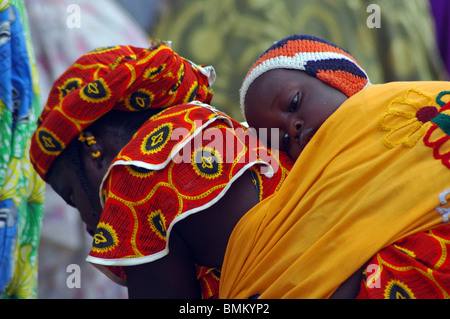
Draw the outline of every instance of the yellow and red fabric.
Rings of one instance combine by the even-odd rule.
[[[364,277],[357,298],[362,299],[450,299],[450,257],[448,253],[450,249],[450,226],[446,224],[425,232],[422,232],[408,236],[381,250],[370,260],[364,271]]]
[[[432,284],[438,285],[440,296],[447,296],[450,291],[447,252],[450,205],[450,82],[397,82],[367,87],[350,98],[324,123],[297,160],[289,175],[277,193],[256,206],[245,215],[236,226],[229,241],[222,271],[220,298],[248,298],[256,295],[262,298],[328,298],[348,278],[365,264],[377,264],[384,269],[399,267],[399,259],[389,252],[396,247],[425,267],[417,271]],[[401,271],[397,271],[394,275],[405,291],[411,290],[414,295],[424,297],[418,291],[421,279],[404,270],[415,267],[419,269],[412,261],[403,259]],[[411,235],[433,237],[436,243],[424,246],[416,243]],[[383,296],[390,280],[387,276],[387,285],[380,283],[379,293],[370,293],[369,297]],[[441,270],[446,274],[443,280],[437,278]],[[360,297],[369,296],[362,291]]]
[[[251,134],[237,122],[206,104],[193,102],[188,104],[174,106],[155,115],[140,128],[132,139],[120,152],[111,165],[102,185],[102,193],[104,208],[94,238],[93,247],[86,261],[108,268],[106,272],[119,282],[126,281],[124,267],[151,262],[168,254],[168,239],[174,224],[215,204],[226,192],[235,180],[247,170],[251,170],[256,188],[262,199],[274,193],[282,184],[292,164],[291,160],[283,153],[272,153],[257,142],[256,135]],[[217,297],[221,270],[198,265],[198,276],[204,298]]]
[[[125,46],[106,47],[97,49],[80,57],[69,69],[56,80],[51,90],[45,107],[38,121],[38,127],[31,140],[30,159],[36,170],[44,180],[46,174],[56,157],[60,155],[67,145],[87,127],[112,109],[127,111],[140,111],[150,108],[163,108],[196,100],[209,103],[212,97],[212,92],[210,88],[215,76],[212,67],[200,67],[176,54],[170,47],[163,43],[148,49]]]

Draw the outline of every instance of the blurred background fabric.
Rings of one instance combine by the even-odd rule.
[[[32,168],[28,154],[30,143],[30,139],[36,127],[36,117],[40,110],[40,100],[34,56],[30,41],[29,27],[25,7],[22,0],[0,1],[0,297],[4,299],[15,298],[36,298],[37,294],[38,260],[38,249],[43,212],[44,196],[44,184]]]
[[[148,36],[141,26],[121,4],[115,1],[106,0],[25,0],[37,65],[42,101],[40,109],[44,107],[48,94],[53,83],[60,75],[82,55],[99,47],[123,44],[145,47],[149,45]],[[87,233],[77,211],[69,206],[47,185],[45,189],[45,202],[41,241],[39,249],[39,275],[38,298],[77,298],[81,299],[104,298],[127,298],[127,293],[125,288],[114,283],[85,261],[93,240]],[[80,266],[80,288],[67,286],[67,281],[72,272],[68,267],[73,264]],[[152,1],[146,1],[150,12],[153,10]],[[145,13],[146,9],[139,12]],[[149,21],[144,21],[147,26]]]
[[[394,81],[445,79],[445,70],[436,45],[433,17],[430,12],[430,6],[427,0],[287,0],[278,1],[264,0],[190,0],[186,1],[168,0],[158,21],[150,33],[152,37],[173,40],[172,49],[200,63],[215,65],[217,73],[217,80],[214,87],[215,95],[214,104],[237,119],[242,119],[238,105],[238,90],[249,67],[256,58],[275,41],[294,33],[301,33],[315,35],[329,40],[344,48],[352,54],[366,70],[373,84]],[[370,4],[378,5],[380,12],[380,28],[369,28],[367,21],[372,11],[367,12]],[[448,21],[448,10],[445,19]]]
[[[446,0],[430,0],[431,10],[434,19],[436,40],[439,51],[447,70],[447,74],[450,74],[450,21],[449,17],[450,11],[450,1]]]
[[[217,79],[213,87],[215,94],[212,104],[238,120],[243,120],[239,106],[239,88],[248,69],[255,59],[275,41],[294,33],[306,33],[326,38],[351,52],[366,70],[373,83],[413,80],[442,80],[448,77],[448,25],[449,7],[446,0],[209,0],[15,0],[10,3],[25,3],[35,59],[40,91],[41,103],[35,100],[33,110],[39,113],[45,104],[52,82],[81,55],[98,47],[125,44],[147,47],[150,39],[171,40],[173,49],[183,56],[200,64],[212,64],[216,69]],[[69,207],[49,187],[45,186],[45,203],[41,228],[43,189],[41,182],[30,176],[35,174],[28,171],[27,179],[35,191],[34,238],[40,234],[37,298],[127,298],[126,289],[114,283],[85,261],[92,240],[87,234],[76,210]],[[81,266],[81,288],[69,288],[66,281],[69,275],[68,266],[74,264]],[[380,28],[369,28],[368,20],[372,13],[367,7],[374,3],[379,9]],[[4,127],[5,109],[2,105],[0,122]],[[2,130],[1,151],[11,144],[5,144]],[[0,0],[0,8],[6,8],[9,1]],[[17,166],[10,166],[10,172],[21,172]],[[24,152],[15,161],[26,161]],[[31,245],[29,249],[34,248],[33,257],[36,262],[36,246]],[[1,166],[0,171],[0,187],[3,183]],[[37,265],[31,263],[32,268],[37,272]],[[32,293],[24,297],[34,297]],[[0,32],[0,45],[3,38]]]

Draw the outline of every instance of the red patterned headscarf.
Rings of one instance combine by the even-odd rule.
[[[38,127],[31,140],[30,158],[34,167],[43,179],[54,161],[74,138],[95,121],[113,109],[124,111],[141,111],[151,108],[164,108],[197,100],[208,104],[212,98],[212,92],[210,88],[215,78],[214,68],[210,67],[201,67],[181,57],[165,44],[161,44],[153,48],[148,49],[125,46],[120,46],[100,48],[82,56],[63,74],[56,80],[49,95],[47,103],[38,121]]]

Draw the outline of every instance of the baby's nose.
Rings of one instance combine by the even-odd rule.
[[[300,135],[300,132],[304,124],[302,120],[293,120],[291,125],[291,129],[289,133],[291,138],[296,139],[298,139]]]

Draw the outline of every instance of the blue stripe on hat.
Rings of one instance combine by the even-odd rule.
[[[362,78],[367,78],[367,76],[355,63],[345,59],[325,59],[327,60],[308,61],[305,66],[305,71],[309,74],[315,76],[318,72],[320,70],[343,71],[347,72]]]

